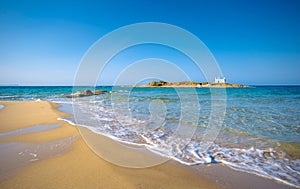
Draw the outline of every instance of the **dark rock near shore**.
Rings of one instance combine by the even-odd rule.
[[[94,92],[94,95],[98,95],[109,92],[105,90],[98,90]]]
[[[80,93],[84,96],[92,96],[94,93],[90,90],[84,90],[84,91]]]
[[[104,90],[98,90],[93,93],[91,90],[84,90],[84,91],[68,94],[62,94],[62,96],[68,98],[81,97],[85,97],[94,95],[98,95],[108,92]]]

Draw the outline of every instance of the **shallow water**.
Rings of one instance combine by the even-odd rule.
[[[38,125],[22,129],[17,130],[4,133],[0,133],[0,138],[16,135],[29,133],[36,132],[40,132],[49,130],[60,127],[60,124],[47,124],[43,125]]]
[[[38,144],[34,144],[17,142],[4,143],[0,144],[0,148],[1,154],[0,163],[1,167],[0,172],[0,181],[1,181],[11,175],[15,171],[20,168],[25,166],[33,162],[40,161],[66,152],[71,149],[71,143],[78,139],[75,136],[66,138],[45,143]]]

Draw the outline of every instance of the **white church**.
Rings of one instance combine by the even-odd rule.
[[[214,83],[226,83],[226,81],[225,77],[215,77]]]

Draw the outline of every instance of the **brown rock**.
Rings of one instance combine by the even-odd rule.
[[[68,94],[64,94],[61,96],[68,98],[79,97],[83,97],[95,95],[99,95],[108,92],[104,90],[98,90],[93,93],[91,90],[84,90],[84,91]]]
[[[78,95],[80,95],[87,96],[91,96],[95,94],[90,90],[85,90]]]
[[[94,95],[98,95],[108,92],[105,90],[98,90],[94,92]]]

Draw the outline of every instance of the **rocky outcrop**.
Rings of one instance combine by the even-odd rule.
[[[63,97],[69,98],[80,97],[84,97],[96,95],[98,95],[108,92],[105,90],[98,90],[94,92],[93,92],[90,90],[84,90],[84,91],[68,94],[62,94]]]
[[[94,93],[90,90],[85,90],[81,92],[81,95],[86,96],[92,96]]]
[[[239,84],[223,83],[210,83],[206,82],[207,83],[203,84],[204,83],[200,84],[200,87],[205,88],[250,88],[250,86],[243,85]]]
[[[219,83],[201,82],[194,82],[190,81],[174,82],[156,81],[152,81],[154,82],[151,82],[146,85],[139,86],[142,87],[161,87],[180,88],[189,87],[193,88],[197,87],[198,88],[250,88],[250,86],[243,85],[239,84],[223,83]]]
[[[98,90],[94,92],[94,95],[99,95],[104,93],[108,93],[107,92],[106,90]]]

